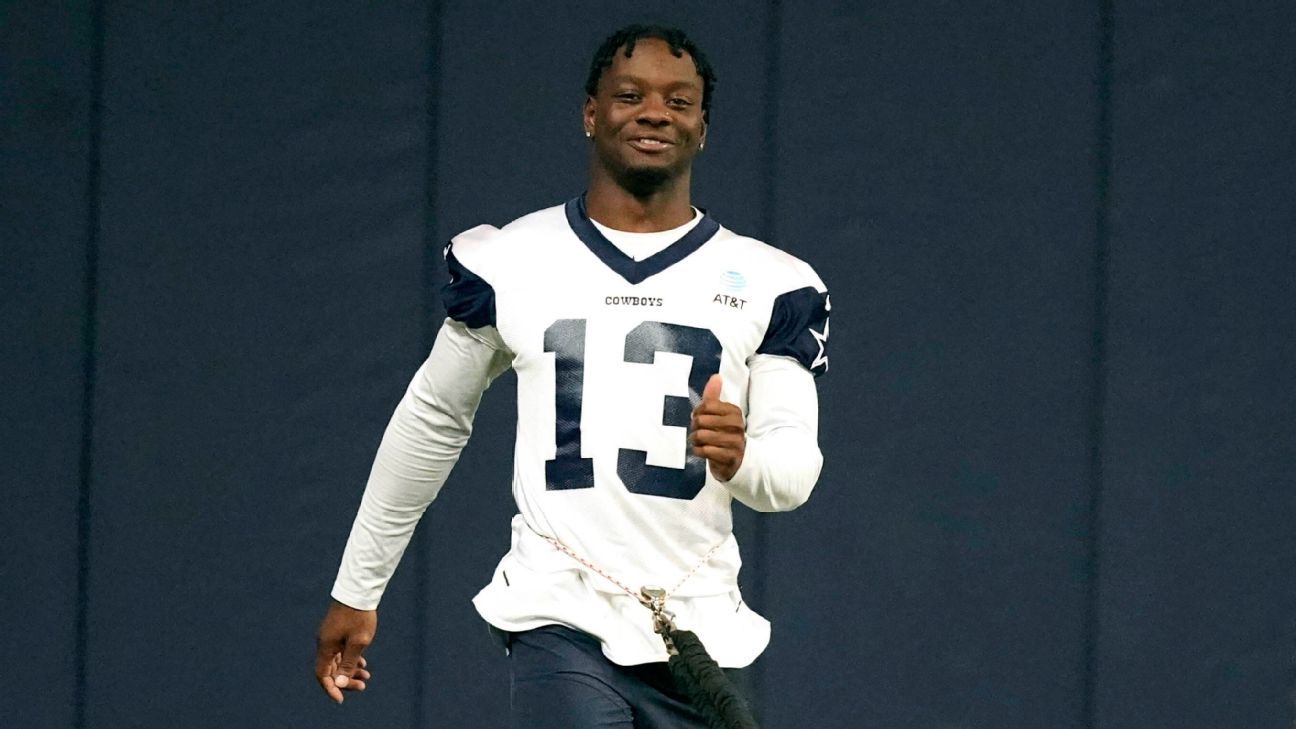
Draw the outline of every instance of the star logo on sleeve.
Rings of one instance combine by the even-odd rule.
[[[814,338],[818,347],[818,351],[812,364],[811,370],[822,366],[826,369],[828,365],[828,359],[825,352],[825,347],[829,334],[829,322],[825,320],[824,330],[820,332],[810,329],[810,333]]]
[[[826,316],[822,333],[811,328],[808,330],[815,340],[818,347],[818,351],[813,361],[811,369],[815,369],[822,366],[826,369],[828,366],[828,358],[825,351],[826,343],[829,336],[829,320]],[[824,311],[828,313],[831,309],[830,297],[825,295]]]

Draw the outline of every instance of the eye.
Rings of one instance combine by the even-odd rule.
[[[616,100],[628,103],[634,103],[636,102],[641,98],[637,92],[629,91],[618,92],[614,97]]]
[[[690,99],[682,97],[674,97],[667,102],[672,106],[678,108],[686,108],[692,105],[693,103]]]

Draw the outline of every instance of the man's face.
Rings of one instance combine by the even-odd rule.
[[[588,98],[584,107],[584,124],[587,132],[591,132],[598,160],[617,179],[629,188],[648,187],[687,172],[706,134],[702,113],[703,81],[698,74],[692,57],[686,52],[674,57],[667,42],[656,39],[642,39],[636,42],[632,57],[626,58],[622,49],[615,54],[612,65],[601,76],[596,96]]]

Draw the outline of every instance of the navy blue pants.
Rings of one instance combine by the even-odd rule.
[[[537,629],[509,635],[512,723],[513,729],[601,729],[607,727],[622,729],[707,729],[707,724],[677,690],[665,662],[626,667],[614,664],[604,656],[597,638],[562,626],[546,626]]]

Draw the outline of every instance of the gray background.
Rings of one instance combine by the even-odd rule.
[[[833,372],[821,382],[824,474],[812,501],[791,515],[739,515],[746,595],[776,626],[770,651],[745,676],[767,727],[1291,727],[1296,629],[1296,306],[1295,205],[1296,7],[1287,2],[827,2],[476,4],[412,2],[80,3],[0,2],[1,486],[0,620],[12,665],[0,694],[0,725],[8,727],[496,727],[507,723],[507,670],[468,603],[508,544],[512,377],[489,392],[461,465],[427,517],[383,604],[372,689],[339,708],[326,703],[311,675],[313,637],[381,430],[439,323],[440,243],[459,230],[558,203],[582,190],[587,154],[577,118],[589,56],[604,35],[630,20],[660,19],[686,27],[719,69],[712,136],[695,174],[695,199],[729,227],[770,240],[814,263],[834,293]]]

